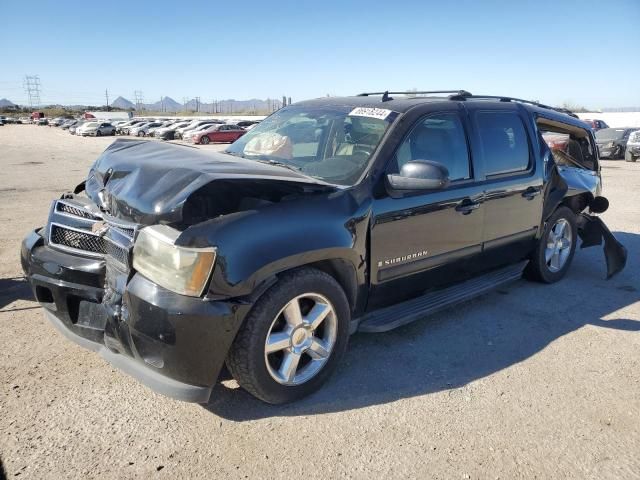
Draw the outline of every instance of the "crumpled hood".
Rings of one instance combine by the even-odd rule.
[[[91,167],[85,186],[86,193],[97,205],[105,209],[113,216],[137,223],[148,225],[159,223],[179,223],[182,219],[182,207],[191,194],[217,180],[247,180],[283,182],[321,187],[330,190],[334,187],[291,170],[217,152],[208,152],[193,147],[149,141],[119,139],[110,145]]]

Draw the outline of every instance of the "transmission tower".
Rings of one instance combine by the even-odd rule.
[[[135,102],[137,111],[141,111],[143,108],[143,92],[141,91],[135,90],[134,93]]]
[[[41,86],[39,77],[38,75],[32,76],[26,75],[24,79],[24,87],[28,97],[28,101],[31,108],[39,106],[41,102],[40,97],[40,90]]]

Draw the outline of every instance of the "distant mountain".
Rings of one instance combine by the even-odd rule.
[[[0,108],[14,107],[17,105],[5,98],[1,98],[3,99],[0,99]]]
[[[152,104],[145,104],[144,107],[147,110],[161,112],[177,112],[183,110],[183,105],[179,103],[170,97],[163,97],[161,101],[156,102]]]
[[[130,101],[120,96],[119,96],[112,102],[110,106],[111,108],[124,109],[135,109],[135,104],[134,104]]]

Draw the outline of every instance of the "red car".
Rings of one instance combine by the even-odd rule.
[[[192,136],[193,143],[198,144],[208,144],[212,142],[225,143],[232,143],[247,132],[245,130],[237,125],[227,124],[215,124],[209,128],[197,133]]]

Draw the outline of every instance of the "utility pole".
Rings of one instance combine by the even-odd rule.
[[[184,111],[187,112],[187,97],[183,97],[183,99]]]
[[[136,108],[137,111],[141,111],[143,108],[143,92],[138,90],[137,89],[134,93]]]
[[[196,105],[196,112],[199,113],[200,111],[200,97],[195,97]]]
[[[161,112],[165,112],[164,102],[164,98],[162,95],[160,99],[161,107]]]
[[[39,76],[38,75],[30,76],[26,75],[24,79],[24,87],[27,94],[30,107],[32,108],[40,105],[40,88],[41,88]]]
[[[109,106],[109,98],[108,91],[109,90],[105,89],[106,107],[108,113],[110,111]]]

